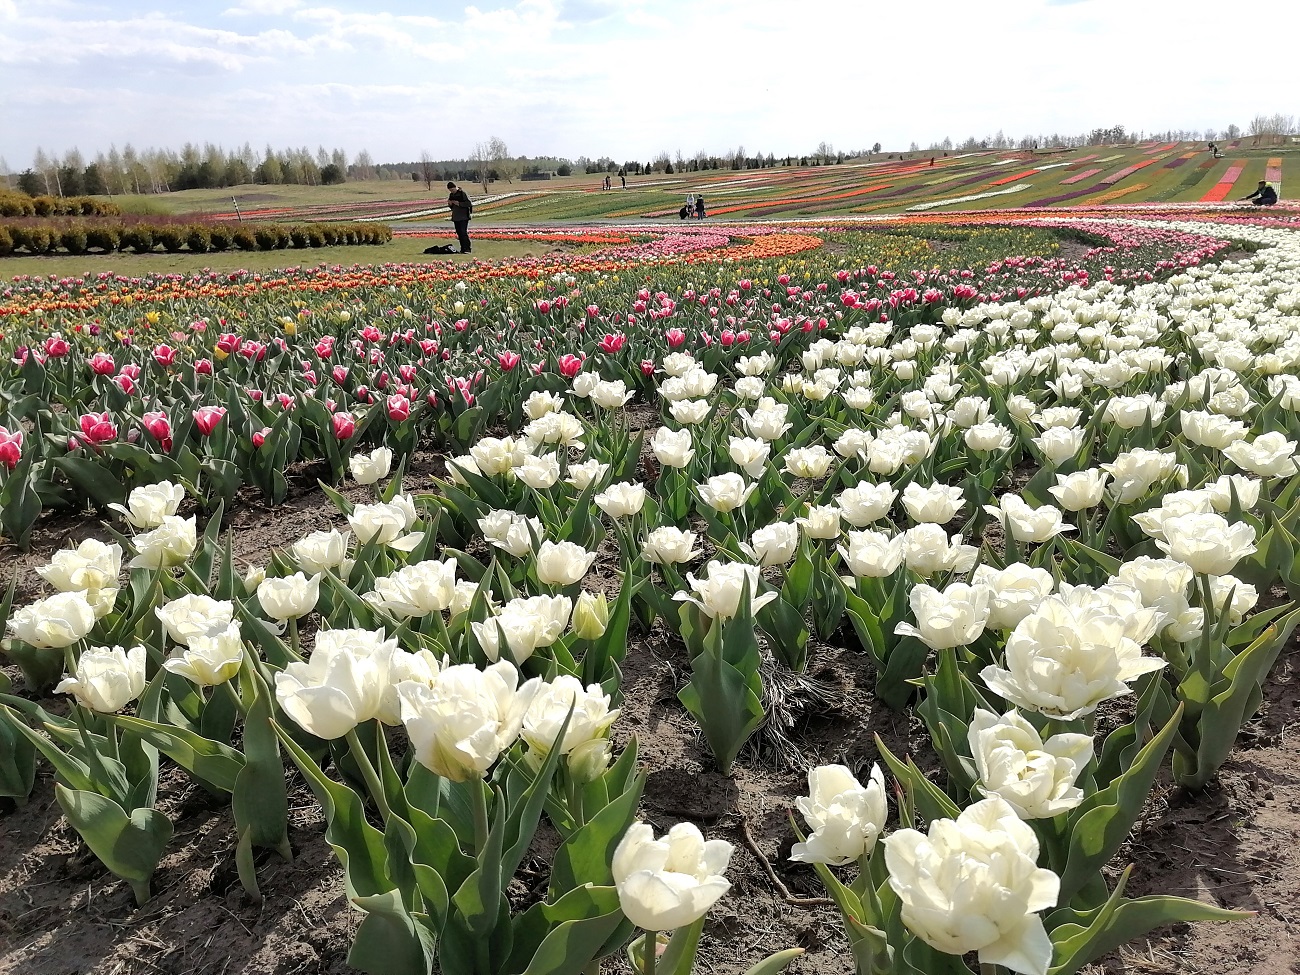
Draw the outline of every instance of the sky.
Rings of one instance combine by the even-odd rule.
[[[29,166],[37,147],[60,154],[74,147],[89,157],[113,144],[179,148],[186,142],[344,148],[351,158],[365,148],[376,162],[467,157],[477,142],[500,136],[514,155],[638,159],[744,149],[783,156],[809,153],[822,141],[844,150],[986,136],[1002,128],[1009,137],[1123,124],[1131,131],[1244,127],[1255,114],[1300,114],[1300,77],[1281,47],[1265,41],[1266,57],[1254,57],[1257,14],[1244,6],[1197,0],[917,0],[909,4],[876,0],[507,0],[374,0],[371,4],[346,0],[0,0],[0,155],[14,172]],[[1264,5],[1268,37],[1300,37],[1300,4]]]

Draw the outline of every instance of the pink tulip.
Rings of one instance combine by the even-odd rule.
[[[210,436],[227,411],[224,407],[216,406],[204,406],[192,412],[195,422],[203,437]]]
[[[665,331],[665,338],[670,348],[680,348],[685,342],[687,337],[685,332],[681,329],[677,328],[672,328]]]
[[[65,356],[69,353],[70,349],[69,343],[60,335],[55,335],[46,339],[44,343],[44,348],[47,355],[52,358],[60,358]]]
[[[626,342],[626,336],[620,333],[607,333],[602,338],[598,346],[602,352],[609,354],[614,354],[622,350]]]
[[[166,344],[159,344],[153,349],[152,356],[157,363],[163,366],[170,366],[175,362],[176,351]]]
[[[354,435],[356,427],[355,420],[350,413],[339,412],[332,415],[332,424],[335,437],[339,440],[346,440]]]
[[[583,360],[577,356],[572,354],[567,354],[562,356],[558,360],[558,367],[561,374],[567,378],[574,378],[583,368]]]
[[[411,411],[411,402],[404,394],[394,394],[387,397],[386,404],[387,412],[390,419],[395,422],[401,422],[408,419]]]
[[[114,381],[125,394],[130,395],[134,392],[135,384],[132,378],[129,375],[124,374],[114,377]]]
[[[84,440],[91,444],[98,444],[114,440],[117,436],[118,430],[112,419],[111,414],[107,412],[97,413],[92,412],[82,415],[79,420],[79,424]]]
[[[0,461],[12,472],[20,460],[24,436],[22,430],[16,430],[11,433],[7,428],[0,426]]]
[[[497,360],[503,371],[511,371],[518,365],[521,360],[521,356],[517,353],[509,351],[504,351],[497,354]]]
[[[196,361],[194,368],[195,373],[201,375],[211,375],[213,372],[213,363],[211,359],[203,358]]]
[[[145,429],[158,443],[164,452],[170,452],[173,442],[169,419],[166,413],[161,411],[151,411],[144,414],[142,422]]]
[[[265,442],[267,436],[271,431],[271,427],[265,427],[256,432],[252,435],[252,443],[255,448],[261,448]]]
[[[100,352],[91,357],[90,366],[93,373],[97,375],[113,375],[116,371],[116,365],[111,355],[103,352]]]

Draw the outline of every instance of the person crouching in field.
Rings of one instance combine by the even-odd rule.
[[[1245,201],[1250,201],[1257,206],[1270,206],[1278,203],[1278,196],[1276,190],[1264,180],[1260,180],[1257,189],[1247,197],[1241,198]]]
[[[447,182],[449,193],[447,204],[450,210],[451,218],[457,234],[461,253],[471,253],[471,241],[468,234],[468,225],[472,213],[473,205],[468,195],[453,182]]]

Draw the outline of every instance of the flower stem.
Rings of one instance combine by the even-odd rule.
[[[655,975],[657,956],[658,941],[657,932],[646,931],[643,941],[643,975]]]
[[[481,853],[487,844],[490,831],[484,783],[480,780],[473,780],[473,806],[476,852]]]
[[[300,641],[297,618],[291,618],[288,622],[289,635],[290,639],[290,650],[292,655],[295,660],[302,660],[300,649]]]
[[[351,752],[360,767],[367,786],[386,823],[390,820],[392,814],[382,782],[360,740],[354,727],[347,733],[346,738]]]

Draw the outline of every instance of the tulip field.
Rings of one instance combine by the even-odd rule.
[[[0,283],[0,541],[8,560],[0,693],[0,972],[349,973],[380,975],[813,975],[1066,975],[1103,972],[1288,972],[1300,917],[1293,676],[1300,573],[1300,233],[1286,217],[1148,209],[925,214],[867,223],[541,225],[490,230],[501,239],[563,241],[569,249],[527,259],[147,275],[18,276]]]

